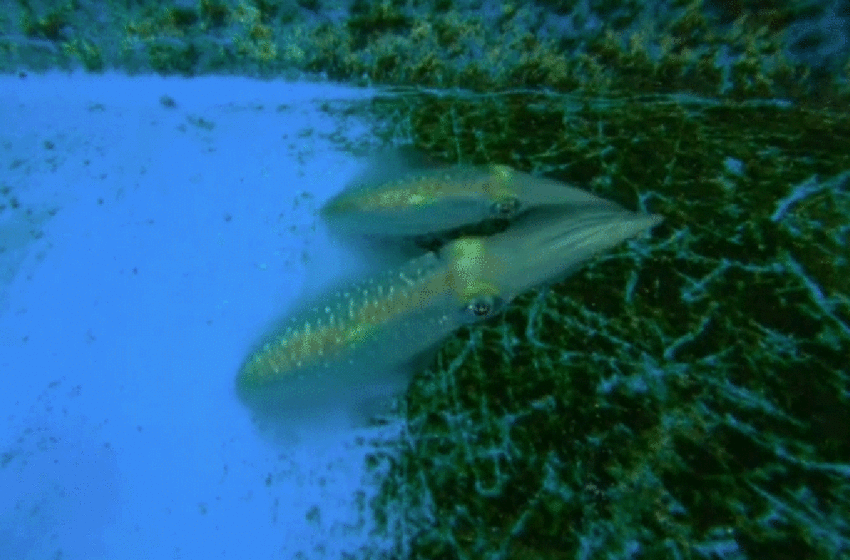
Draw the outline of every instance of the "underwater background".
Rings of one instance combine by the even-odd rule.
[[[0,337],[0,558],[49,558],[784,559],[850,558],[850,8],[842,1],[536,1],[241,1],[113,2],[6,0],[0,13]],[[315,213],[362,169],[363,156],[392,145],[410,145],[437,162],[505,165],[566,182],[624,206],[660,214],[666,219],[650,233],[598,257],[564,281],[520,296],[493,320],[462,328],[412,371],[409,386],[390,411],[365,426],[282,443],[262,437],[233,393],[234,376],[258,338],[315,284],[362,272],[363,259],[333,244]]]

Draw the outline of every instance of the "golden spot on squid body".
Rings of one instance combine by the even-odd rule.
[[[448,281],[459,301],[466,302],[482,296],[495,296],[499,294],[500,290],[498,286],[486,280],[496,276],[491,269],[496,263],[491,260],[487,253],[486,240],[482,238],[460,238],[449,243],[443,250],[449,264],[449,272]]]

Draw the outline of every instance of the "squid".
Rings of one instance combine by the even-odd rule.
[[[609,203],[590,204],[591,199],[573,195],[578,204],[563,209],[529,213],[518,219],[508,231],[489,237],[461,237],[450,242],[437,252],[429,252],[405,263],[328,292],[289,317],[254,350],[241,367],[236,380],[237,393],[253,409],[273,415],[289,415],[293,410],[316,411],[321,403],[361,394],[372,385],[394,382],[383,376],[434,347],[459,328],[494,317],[520,293],[563,279],[589,259],[662,222],[661,216],[626,211]]]
[[[407,236],[429,235],[492,219],[512,220],[530,210],[543,207],[613,204],[592,194],[557,181],[524,173],[505,165],[472,166],[468,165],[457,165],[450,167],[411,172],[390,180],[372,179],[360,180],[327,202],[320,211],[325,221],[338,229],[347,233]]]

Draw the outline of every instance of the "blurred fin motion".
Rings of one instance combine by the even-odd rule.
[[[380,162],[389,169],[379,170],[375,164],[347,189],[327,202],[321,210],[322,217],[331,225],[350,233],[390,235],[415,235],[432,234],[493,219],[511,219],[533,208],[563,205],[594,205],[611,206],[609,202],[585,191],[571,187],[563,183],[517,171],[506,165],[492,165],[482,166],[460,165],[404,172],[390,156],[387,162]]]
[[[249,357],[238,374],[237,389],[242,398],[256,410],[280,418],[306,411],[316,414],[325,404],[340,405],[343,398],[355,398],[369,385],[393,381],[381,378],[389,371],[429,349],[463,325],[492,317],[507,303],[526,290],[564,278],[586,260],[661,222],[660,216],[632,213],[607,204],[572,207],[568,212],[547,212],[525,215],[510,231],[491,237],[456,238],[437,253],[430,253],[319,298],[313,305],[291,317],[272,337]],[[400,390],[407,379],[395,379]]]

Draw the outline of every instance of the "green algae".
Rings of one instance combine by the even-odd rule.
[[[316,18],[328,6],[315,2],[276,3],[265,0],[201,0],[196,3],[148,2],[143,4],[111,2],[107,21],[86,3],[71,2],[56,8],[21,0],[0,23],[4,36],[0,48],[10,52],[0,63],[7,71],[21,64],[91,67],[91,52],[96,50],[102,59],[94,68],[122,67],[134,71],[192,74],[221,72],[269,76],[320,73],[336,80],[427,87],[460,87],[481,92],[523,87],[619,96],[680,92],[737,99],[780,96],[799,100],[816,98],[848,103],[848,54],[835,54],[832,74],[822,74],[788,56],[789,49],[816,48],[825,39],[787,31],[797,19],[819,17],[812,3],[777,2],[767,11],[744,2],[721,5],[703,0],[671,0],[650,13],[643,4],[627,0],[595,3],[587,14],[578,2],[507,3],[494,12],[458,8],[441,1],[389,0],[353,2],[346,14]],[[570,14],[574,33],[542,24],[550,15]],[[16,26],[35,40],[31,43],[12,41]],[[46,49],[37,40],[44,38],[61,45],[59,50]],[[599,27],[584,27],[590,15],[604,23]],[[86,49],[72,48],[84,41],[89,43]],[[185,57],[194,48],[199,56]]]
[[[756,103],[681,96],[586,97],[524,92],[480,95],[413,92],[375,102],[373,109],[387,117],[386,130],[410,139],[427,152],[450,161],[507,163],[590,188],[600,196],[666,216],[651,236],[598,259],[562,284],[521,297],[497,320],[461,332],[444,346],[431,367],[416,377],[406,399],[408,427],[403,444],[389,447],[379,467],[384,494],[374,505],[387,531],[398,538],[398,553],[411,558],[569,558],[580,557],[703,558],[727,554],[741,558],[833,558],[848,551],[846,516],[850,446],[847,357],[850,353],[850,155],[841,146],[850,145],[850,117],[844,113],[767,101]]]

